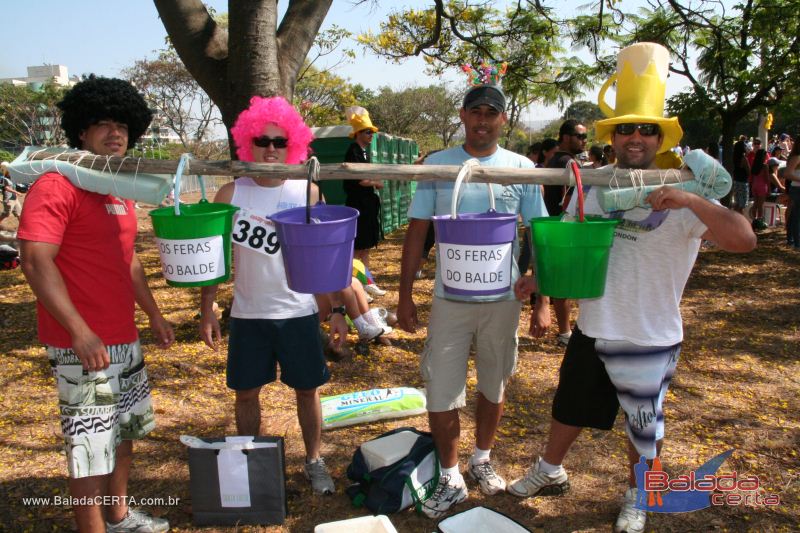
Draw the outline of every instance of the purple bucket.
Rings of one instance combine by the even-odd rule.
[[[310,207],[311,224],[306,223],[307,207],[298,207],[278,212],[269,217],[275,224],[284,262],[289,288],[296,292],[314,294],[334,292],[350,286],[352,275],[353,244],[356,234],[356,222],[359,212],[355,209],[344,206],[320,204]]]
[[[490,209],[484,213],[456,214],[458,198],[461,184],[478,160],[471,160],[465,163],[455,182],[451,206],[451,214],[432,217],[436,235],[437,258],[442,282],[445,293],[460,296],[482,296],[502,294],[510,291],[513,259],[513,243],[517,236],[517,214],[496,213],[491,185],[487,184]]]
[[[436,236],[437,251],[444,291],[450,294],[462,296],[479,296],[501,294],[510,290],[513,258],[513,242],[517,235],[517,214],[502,214],[490,211],[485,213],[461,214],[454,220],[448,215],[433,217]]]

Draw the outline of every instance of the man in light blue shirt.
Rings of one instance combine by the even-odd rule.
[[[458,446],[460,430],[458,409],[464,407],[468,358],[474,340],[477,376],[476,443],[468,468],[469,475],[478,482],[481,491],[490,495],[505,490],[505,480],[494,471],[490,461],[490,453],[503,408],[505,386],[515,367],[517,352],[517,333],[521,304],[515,297],[513,289],[519,275],[517,260],[519,249],[516,237],[509,247],[513,255],[500,277],[507,273],[507,290],[492,290],[490,294],[475,295],[465,291],[446,291],[442,273],[442,257],[437,257],[435,288],[426,344],[421,359],[421,369],[428,396],[429,423],[440,459],[442,475],[434,495],[423,504],[423,512],[433,519],[441,516],[452,506],[466,499],[467,491],[458,463]],[[529,159],[499,147],[497,142],[507,121],[504,93],[497,85],[481,85],[472,88],[465,96],[460,116],[465,128],[466,139],[464,145],[435,153],[424,164],[459,165],[474,157],[484,166],[521,168],[535,166]],[[449,215],[454,182],[420,182],[408,213],[410,221],[404,242],[398,310],[399,326],[412,333],[418,325],[416,307],[412,298],[412,289],[426,234],[432,215]],[[459,213],[484,213],[489,207],[487,187],[491,186],[497,212],[521,214],[526,226],[531,217],[548,216],[538,186],[470,183],[461,186]],[[549,324],[550,318],[547,298],[538,298],[533,317],[539,325],[538,331],[544,332]],[[437,255],[445,247],[437,241]]]

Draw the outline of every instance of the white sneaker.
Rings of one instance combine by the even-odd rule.
[[[385,333],[385,328],[381,326],[374,324],[370,321],[365,320],[366,324],[359,329],[359,341],[370,341],[377,338]],[[393,329],[388,328],[390,333]]]
[[[130,508],[127,513],[120,522],[114,523],[106,522],[106,531],[109,533],[162,533],[169,530],[169,522],[165,519],[154,517],[145,512]]]
[[[467,498],[468,494],[467,488],[463,484],[460,486],[450,485],[450,475],[442,475],[433,495],[422,504],[421,511],[427,516],[434,519],[442,516],[453,506],[463,501]]]
[[[396,314],[384,308],[379,307],[375,309],[377,314],[383,321],[386,325],[392,327],[396,325],[398,321]]]
[[[387,324],[388,313],[385,309],[379,308],[373,308],[363,315],[366,321],[372,324],[383,328],[383,333],[388,334],[392,332],[393,328]],[[396,317],[394,316],[396,324]]]
[[[478,482],[481,492],[487,495],[493,495],[502,492],[506,490],[506,483],[504,479],[497,474],[489,461],[482,462],[474,465],[470,457],[468,472],[471,478]]]
[[[320,458],[304,464],[304,472],[307,479],[311,481],[312,489],[316,494],[328,495],[335,493],[335,485],[328,471],[323,458]]]
[[[614,527],[614,533],[641,533],[645,531],[646,516],[646,512],[635,507],[638,494],[638,488],[628,488],[625,493],[621,510]]]
[[[385,295],[386,291],[382,289],[376,284],[368,284],[364,286],[365,291],[370,295],[374,297],[379,297]]]
[[[541,457],[536,462],[530,468],[524,477],[514,481],[507,488],[508,492],[519,497],[550,496],[556,496],[561,495],[568,491],[570,487],[567,474],[563,466],[556,474],[548,474],[540,470]]]

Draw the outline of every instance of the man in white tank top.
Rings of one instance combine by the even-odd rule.
[[[317,298],[327,298],[332,309],[330,321],[332,338],[341,346],[348,333],[340,294],[320,295],[300,294],[289,289],[276,230],[267,217],[278,211],[305,205],[306,182],[296,180],[241,177],[221,188],[213,201],[240,206],[233,231],[235,274],[226,376],[228,387],[236,392],[235,410],[237,431],[240,435],[259,435],[261,422],[260,393],[262,386],[277,380],[279,365],[281,381],[296,391],[298,417],[306,450],[305,474],[317,494],[332,494],[335,487],[320,453],[321,439],[321,414],[318,388],[330,378],[320,339]],[[249,108],[241,113],[231,131],[240,160],[264,163],[299,163],[306,158],[313,135],[295,109],[281,97],[264,98],[253,97]],[[208,346],[216,350],[221,339],[219,323],[212,309],[218,286],[208,286],[201,290],[201,337]],[[320,191],[313,185],[311,201],[316,204]]]

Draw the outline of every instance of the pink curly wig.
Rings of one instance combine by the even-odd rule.
[[[306,159],[310,151],[310,144],[314,138],[311,130],[304,122],[302,118],[292,105],[280,96],[266,98],[257,96],[251,98],[249,107],[240,113],[231,131],[237,150],[237,154],[240,160],[250,162],[254,161],[252,150],[252,139],[261,135],[265,126],[270,123],[274,123],[285,130],[288,140],[286,164],[295,164],[300,163]]]

